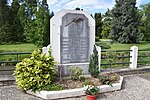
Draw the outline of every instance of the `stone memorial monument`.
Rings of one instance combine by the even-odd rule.
[[[52,51],[52,54],[55,60],[58,64],[62,66],[62,71],[63,75],[67,75],[68,73],[68,69],[67,71],[68,66],[81,66],[85,75],[86,73],[87,75],[88,71],[89,57],[93,50],[93,46],[95,43],[95,21],[91,16],[91,15],[84,11],[72,10],[61,10],[61,11],[51,18],[50,37],[50,43]]]

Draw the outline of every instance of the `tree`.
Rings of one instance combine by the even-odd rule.
[[[14,39],[10,36],[12,36],[11,25],[11,20],[10,7],[9,8],[7,0],[1,0],[0,3],[0,43],[6,42],[10,42],[10,40]]]
[[[8,16],[8,12],[9,8],[7,4],[8,4],[7,1],[8,0],[1,0],[0,5],[0,25],[1,27],[4,23],[5,24],[6,21],[8,21],[8,18],[7,20]]]
[[[138,43],[142,38],[142,34],[139,29],[140,23],[140,16],[138,14],[137,7],[135,6],[136,4],[136,0],[116,0],[116,3],[114,9],[112,11],[112,16],[111,33],[111,39],[115,41],[117,41],[121,43]]]
[[[28,42],[36,44],[35,40],[36,42],[35,37],[37,36],[36,31],[36,26],[37,26],[35,22],[36,18],[35,14],[37,11],[38,2],[40,1],[36,0],[28,0],[26,1],[22,0],[18,0],[18,1],[20,5],[18,13],[19,18],[23,27],[24,27],[24,31],[25,41]]]
[[[96,28],[95,26],[96,37],[97,37],[101,38],[102,36],[101,37],[102,27],[102,17],[101,13],[95,13],[94,18],[95,18]]]
[[[13,39],[14,41],[19,42],[23,42],[24,39],[23,34],[24,32],[23,27],[20,20],[18,16],[19,6],[20,8],[19,2],[17,0],[13,0],[12,4],[11,5],[11,17],[12,15],[11,19],[12,23],[11,21],[12,30],[12,34],[14,38]]]
[[[143,17],[142,18],[143,25],[141,27],[141,31],[143,32],[144,36],[144,40],[149,41],[150,41],[150,3],[143,5],[142,8]]]
[[[108,9],[106,13],[103,15],[103,19],[102,32],[101,34],[102,38],[107,39],[109,39],[110,36],[108,35],[110,34],[111,22],[112,17],[111,16],[111,11]]]
[[[41,5],[39,6],[39,10],[37,11],[36,16],[37,20],[36,18],[37,28],[37,33],[39,37],[38,36],[36,40],[40,39],[38,40],[40,41],[35,41],[38,43],[35,43],[42,46],[46,46],[50,44],[50,30],[49,32],[50,28],[50,16],[51,18],[48,7],[47,0],[43,0]]]
[[[94,45],[93,52],[92,56],[91,54],[90,57],[89,69],[89,73],[92,75],[90,76],[97,77],[99,73],[98,58],[98,51],[96,49],[96,45]]]
[[[45,46],[49,44],[49,37],[50,39],[49,35],[50,33],[49,28],[50,24],[49,22],[50,16],[48,7],[47,0],[41,0],[43,1],[37,0],[30,0],[28,1],[20,1],[20,5],[21,3],[19,10],[18,14],[19,14],[21,22],[24,28],[24,32],[25,32],[24,34],[26,38],[26,41],[29,42],[33,43],[38,46],[40,47]]]

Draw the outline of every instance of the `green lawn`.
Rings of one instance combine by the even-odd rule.
[[[0,52],[32,52],[34,50],[40,49],[38,47],[33,44],[16,44],[14,45],[0,45]],[[144,50],[148,50],[146,49],[150,50],[150,41],[148,42],[143,41],[138,44],[124,44],[116,43],[110,44],[108,40],[106,39],[101,39],[101,41],[106,43],[111,46],[111,49],[114,50],[128,50],[133,46],[135,45],[139,47],[140,51],[141,49]]]
[[[0,45],[0,52],[33,52],[31,51],[36,50],[39,48],[33,44],[16,44],[14,45]]]
[[[33,44],[13,44],[11,45],[0,45],[0,53],[5,52],[32,52],[34,50],[40,49],[38,47]],[[0,61],[7,61],[18,60],[16,59],[21,60],[22,60],[22,59],[30,56],[30,54],[23,54],[19,55],[21,54],[17,55],[16,54],[14,55],[0,55]],[[9,65],[11,64],[6,64]]]
[[[114,50],[129,50],[132,46],[136,45],[134,46],[138,46],[139,50],[150,50],[150,41],[142,41],[138,44],[126,44],[116,43],[110,44],[108,40],[106,39],[101,39],[101,41],[106,43],[111,46],[111,49]]]

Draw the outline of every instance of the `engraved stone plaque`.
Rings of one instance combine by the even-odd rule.
[[[95,21],[88,12],[84,11],[74,10],[68,10],[64,9],[56,13],[50,20],[50,44],[52,52],[51,52],[55,62],[57,62],[60,67],[61,65],[61,72],[63,76],[69,75],[68,67],[71,66],[81,66],[79,67],[83,69],[83,74],[89,74],[88,69],[89,63],[89,59],[90,53],[91,55],[93,51],[93,47],[95,43]]]
[[[69,13],[62,17],[62,20],[61,32],[60,39],[60,46],[61,62],[62,64],[69,63],[79,63],[88,62],[89,54],[89,31],[88,20],[85,15],[81,14],[77,14]]]

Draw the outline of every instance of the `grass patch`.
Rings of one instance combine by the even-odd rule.
[[[33,44],[13,44],[11,45],[0,45],[0,53],[7,52],[32,52],[34,50],[40,49],[38,47]],[[21,54],[17,55],[16,54],[14,55],[0,55],[0,61],[14,61],[21,60],[25,58],[30,56],[30,54],[23,54],[19,55]],[[17,63],[3,63],[5,64],[0,63],[0,65],[14,65]]]
[[[14,45],[0,45],[0,52],[32,52],[34,50],[40,49],[38,47],[33,44],[16,44]]]
[[[116,50],[131,50],[129,49],[133,46],[137,46],[139,50],[150,50],[150,41],[142,41],[138,44],[126,44],[116,43],[110,44],[110,40],[108,39],[101,39],[101,41],[106,43],[110,45],[112,47],[109,49]]]

